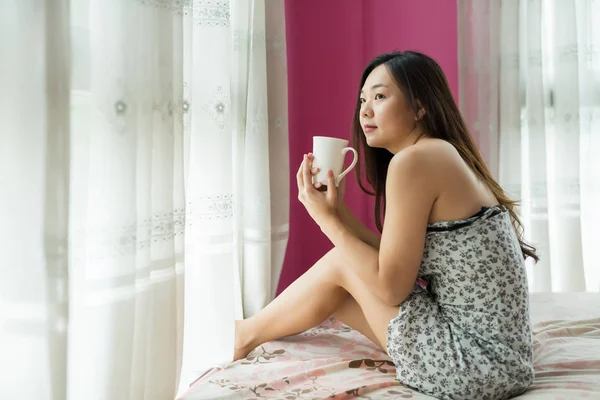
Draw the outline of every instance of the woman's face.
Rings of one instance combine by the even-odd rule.
[[[417,125],[415,114],[409,100],[397,85],[384,64],[373,69],[367,78],[360,94],[360,123],[368,145],[372,147],[385,148],[391,152],[396,153],[408,145],[415,133]]]

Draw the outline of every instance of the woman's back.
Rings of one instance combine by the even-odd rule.
[[[434,203],[430,213],[429,224],[438,221],[449,221],[463,219],[472,215],[483,207],[497,205],[498,201],[490,190],[481,182],[452,145],[445,140],[432,138],[423,138],[413,145],[415,150],[426,152],[432,161],[429,184],[436,186],[436,190],[440,195]]]

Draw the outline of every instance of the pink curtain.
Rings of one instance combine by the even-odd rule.
[[[415,2],[388,0],[327,0],[285,0],[288,67],[290,173],[290,235],[283,269],[278,288],[278,294],[315,263],[332,245],[297,200],[296,172],[303,154],[312,150],[312,137],[319,135],[351,139],[351,124],[360,76],[365,65],[374,55],[395,50],[419,50],[435,58],[444,69],[456,99],[458,83],[456,1],[422,0]],[[348,174],[346,201],[357,217],[375,230],[373,198],[361,192],[356,183],[355,175]]]

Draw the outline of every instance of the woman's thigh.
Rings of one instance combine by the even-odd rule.
[[[386,350],[377,337],[371,328],[358,302],[348,293],[348,294],[342,305],[331,315],[344,324],[359,332],[384,351]]]
[[[334,247],[326,256],[332,258],[331,262],[337,268],[338,280],[339,284],[350,294],[338,309],[333,315],[337,319],[360,332],[387,352],[387,328],[391,320],[397,317],[399,310],[399,306],[391,306],[385,303],[371,291],[357,275],[350,270],[347,266],[343,265],[343,261],[338,252]]]

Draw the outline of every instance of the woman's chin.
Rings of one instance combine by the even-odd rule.
[[[369,147],[380,147],[378,143],[378,141],[376,137],[374,137],[374,135],[367,134],[366,137],[366,142]]]

